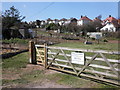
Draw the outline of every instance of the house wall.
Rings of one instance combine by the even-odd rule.
[[[53,23],[58,24],[58,21],[53,21]]]
[[[65,21],[59,21],[59,24],[62,25],[62,23]]]
[[[43,21],[42,20],[41,25],[44,25],[45,23],[45,21]]]
[[[68,20],[67,21],[66,20],[64,24],[68,24],[72,21]]]
[[[48,21],[49,24],[54,22],[52,21]]]
[[[116,32],[116,27],[112,24],[106,24],[103,28],[99,29],[102,31],[107,31],[112,32]]]
[[[91,21],[87,20],[79,20],[81,21],[77,21],[77,25],[82,25],[87,24]]]

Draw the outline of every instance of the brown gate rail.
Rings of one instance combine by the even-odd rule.
[[[57,70],[69,73],[74,74],[78,76],[83,76],[94,79],[107,82],[112,84],[119,85],[120,81],[119,74],[120,76],[120,70],[119,68],[120,60],[110,59],[107,58],[110,56],[112,57],[112,54],[114,57],[116,52],[100,51],[94,50],[76,49],[69,48],[63,47],[50,47],[45,44],[43,45],[34,45],[36,50],[36,55],[37,59],[36,60],[37,62],[41,61],[41,63],[37,63],[43,65],[46,69],[48,68]],[[79,52],[77,51],[84,53],[84,60],[85,64],[83,65],[84,64],[73,63],[71,57],[71,53],[76,51]],[[30,57],[31,59],[32,55],[30,52]],[[34,60],[36,59],[34,58],[33,58]]]

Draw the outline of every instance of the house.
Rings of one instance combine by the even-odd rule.
[[[48,17],[47,22],[48,24],[53,23],[53,20],[49,18]]]
[[[67,19],[64,23],[64,25],[70,24],[71,23],[71,19]]]
[[[54,19],[53,22],[53,23],[58,24],[59,22],[59,20],[58,19]]]
[[[41,25],[45,25],[47,23],[43,20],[41,20]]]
[[[110,15],[109,16],[109,17],[104,20],[103,21],[102,25],[104,25],[103,28],[100,29],[100,31],[106,31],[111,32],[115,32],[119,30],[120,30],[120,25],[117,19],[115,18]]]
[[[74,18],[67,19],[64,18],[60,20],[59,23],[61,25],[66,25],[72,23],[77,24],[77,20],[78,19]]]
[[[62,25],[66,24],[64,23],[67,22],[67,19],[63,18],[59,20],[59,24]]]
[[[90,19],[86,16],[81,16],[81,18],[77,21],[77,25],[85,25],[91,22],[93,20]]]
[[[75,18],[71,18],[70,21],[71,24],[77,25],[77,19]]]
[[[93,22],[97,23],[101,23],[102,25],[102,20],[96,17],[97,18],[93,19]]]
[[[103,20],[102,24],[105,25],[110,22],[113,23],[118,23],[118,20],[110,15],[109,14],[109,18],[108,16],[105,20]]]

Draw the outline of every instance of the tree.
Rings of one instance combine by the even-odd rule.
[[[79,30],[82,31],[82,36],[86,36],[87,34],[87,32],[96,32],[96,27],[92,21],[91,23],[84,25],[80,26]]]
[[[51,23],[47,25],[46,26],[46,30],[55,30],[59,29],[59,24]]]
[[[11,6],[9,10],[5,10],[5,11],[2,15],[2,29],[4,30],[5,29],[9,29],[14,26],[17,26],[15,27],[19,28],[21,22],[25,17],[24,15],[24,18],[21,14],[20,16],[20,11],[19,13],[18,9],[16,9],[13,5],[12,8]]]

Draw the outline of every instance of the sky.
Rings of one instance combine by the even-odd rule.
[[[27,17],[22,21],[27,21],[27,22],[31,21],[40,20],[45,20],[49,18],[54,19],[60,19],[64,18],[69,19],[72,17],[78,19],[80,19],[81,15],[85,16],[85,15],[89,18],[93,20],[96,17],[100,15],[102,15],[102,20],[106,19],[109,15],[111,15],[116,18],[118,18],[118,2],[2,2],[2,12],[4,12],[4,11],[9,9],[11,6],[15,6],[16,9],[18,9],[21,15]]]

